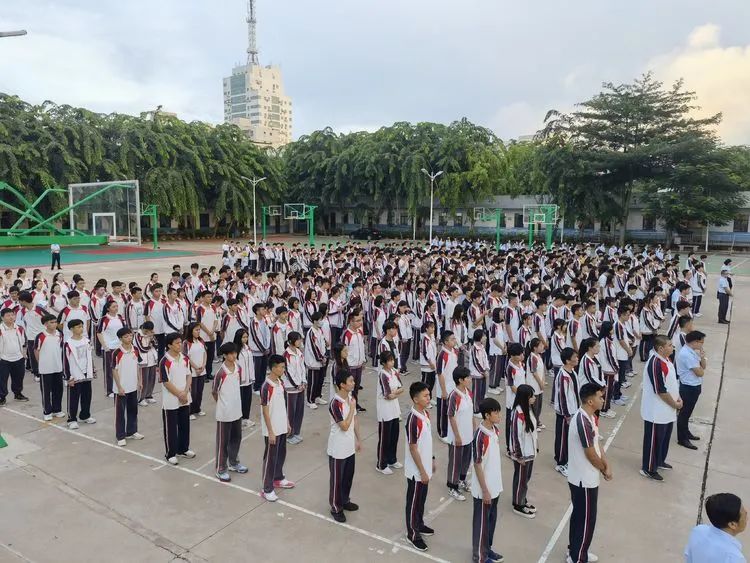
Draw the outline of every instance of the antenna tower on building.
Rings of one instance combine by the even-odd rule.
[[[247,5],[247,14],[246,21],[248,25],[248,36],[247,63],[248,67],[252,65],[259,65],[258,51],[256,37],[256,27],[257,21],[255,15],[255,0],[248,0]]]

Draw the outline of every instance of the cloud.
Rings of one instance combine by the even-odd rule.
[[[651,60],[647,68],[653,69],[659,79],[669,83],[684,77],[686,89],[695,91],[698,97],[697,103],[702,107],[697,113],[702,116],[710,115],[721,112],[724,118],[717,130],[725,143],[732,144],[750,144],[750,114],[747,110],[748,95],[750,94],[750,44],[730,46],[723,46],[721,42],[720,27],[709,23],[695,28],[690,34],[685,44],[671,52],[659,56]]]

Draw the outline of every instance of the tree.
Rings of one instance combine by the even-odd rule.
[[[570,147],[572,160],[576,162],[574,177],[554,168],[570,159],[553,159],[552,166],[548,171],[551,175],[572,180],[579,195],[575,200],[580,202],[582,198],[595,199],[597,208],[611,210],[620,228],[620,243],[624,245],[625,233],[630,206],[636,187],[643,185],[666,187],[674,177],[674,170],[694,161],[707,158],[717,145],[714,127],[721,121],[720,113],[703,119],[691,117],[696,97],[695,93],[684,89],[682,80],[675,82],[671,88],[666,88],[649,73],[629,84],[604,83],[602,92],[579,105],[580,109],[570,114],[562,114],[552,109],[545,118],[546,127],[541,134],[559,152],[565,145]]]
[[[682,147],[687,155],[669,170],[669,174],[659,182],[649,181],[642,186],[643,198],[646,204],[646,212],[652,216],[663,220],[670,239],[675,230],[689,227],[691,223],[722,225],[734,219],[738,210],[747,203],[742,192],[750,189],[750,148],[740,147],[694,146],[709,143],[704,140],[696,140]]]

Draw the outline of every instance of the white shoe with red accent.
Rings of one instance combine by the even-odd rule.
[[[274,491],[272,491],[267,493],[262,491],[259,495],[267,501],[272,502],[278,501],[278,497]]]
[[[295,487],[295,483],[286,479],[281,479],[283,480],[274,481],[274,487],[280,488],[283,489],[291,489]]]

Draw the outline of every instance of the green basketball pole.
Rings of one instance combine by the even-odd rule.
[[[314,220],[314,214],[316,206],[309,206],[308,222],[309,238],[309,243],[311,247],[315,245]]]

